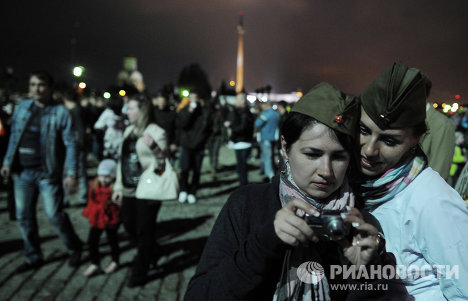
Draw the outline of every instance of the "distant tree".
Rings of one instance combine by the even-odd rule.
[[[199,95],[199,97],[205,100],[209,100],[211,97],[211,87],[207,76],[204,70],[197,64],[191,64],[191,65],[184,67],[179,75],[177,84],[180,89],[186,89]]]

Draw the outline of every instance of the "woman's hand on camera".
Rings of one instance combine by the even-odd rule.
[[[123,197],[123,194],[121,190],[117,190],[116,192],[115,190],[112,196],[112,202],[118,205],[119,206],[121,206]]]
[[[300,243],[307,244],[311,241],[317,242],[318,239],[314,232],[306,222],[303,217],[306,213],[313,215],[317,215],[318,213],[310,204],[298,199],[294,199],[289,202],[281,209],[276,213],[274,223],[275,232],[280,239],[285,243],[292,246],[298,246]]]
[[[380,239],[378,236],[378,230],[372,225],[365,222],[361,213],[355,208],[351,208],[345,220],[351,224],[355,230],[355,233],[352,241],[349,246],[344,247],[344,254],[352,264],[359,266],[368,264],[378,252]]]

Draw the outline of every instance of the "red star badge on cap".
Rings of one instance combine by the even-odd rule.
[[[335,115],[335,119],[334,121],[339,124],[341,124],[343,121],[343,117],[341,115],[337,115],[336,117]]]

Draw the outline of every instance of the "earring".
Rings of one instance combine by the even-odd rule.
[[[285,174],[287,174],[288,170],[289,163],[288,159],[284,159],[283,157],[283,164],[281,164],[281,160],[278,160],[279,165],[281,166],[280,173],[284,175]]]

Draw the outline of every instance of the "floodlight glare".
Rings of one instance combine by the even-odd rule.
[[[257,98],[256,97],[252,95],[248,95],[247,98],[247,100],[251,103],[255,102]]]
[[[188,97],[190,93],[189,92],[188,90],[183,90],[182,92],[182,96],[187,97]]]
[[[76,77],[81,77],[84,71],[84,67],[80,66],[75,66],[77,67],[74,67],[73,71],[73,75]]]

